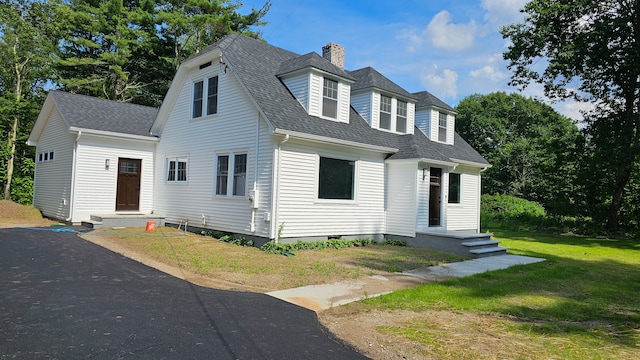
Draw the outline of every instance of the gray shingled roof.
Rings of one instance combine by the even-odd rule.
[[[432,94],[427,91],[421,91],[423,92],[412,93],[413,97],[417,99],[416,108],[419,109],[425,107],[429,107],[433,106],[454,112],[456,110]]]
[[[365,68],[348,72],[358,81],[350,87],[352,91],[371,88],[377,88],[407,98],[415,99],[415,96],[414,96],[387,78],[371,67],[367,67]]]
[[[144,136],[151,136],[149,130],[156,117],[158,109],[156,108],[133,104],[120,102],[60,91],[53,90],[48,93],[53,99],[58,109],[70,127]]]
[[[276,75],[283,75],[292,72],[310,67],[312,67],[343,78],[351,80],[356,80],[343,69],[333,64],[314,52],[312,52],[307,54],[288,60],[282,62]]]
[[[249,92],[272,125],[277,129],[364,144],[399,149],[397,153],[390,155],[391,159],[429,159],[447,161],[458,159],[488,165],[487,161],[483,158],[460,137],[456,134],[454,146],[431,141],[417,127],[414,135],[400,135],[374,129],[351,107],[349,123],[336,122],[309,115],[301,104],[293,96],[277,76],[281,71],[284,63],[295,63],[301,56],[291,52],[242,35],[233,34],[226,37],[213,46],[219,46],[224,56],[238,77],[245,85]],[[415,98],[401,87],[397,92],[408,97]],[[362,74],[377,72],[364,69]],[[328,61],[318,56],[321,61]],[[357,82],[351,86],[359,86]],[[381,79],[376,76],[376,81]]]

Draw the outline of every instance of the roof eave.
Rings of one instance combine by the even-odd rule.
[[[350,147],[354,147],[373,151],[383,153],[395,153],[399,151],[399,149],[395,148],[381,146],[356,142],[321,136],[299,132],[289,130],[279,129],[275,129],[273,134],[288,135],[291,137],[303,139],[316,142],[329,143],[341,145]]]
[[[72,133],[81,133],[85,135],[89,134],[97,136],[113,138],[126,138],[126,139],[157,143],[160,139],[151,135],[148,136],[131,134],[122,133],[107,131],[91,129],[75,127],[70,127],[69,130]]]
[[[451,158],[451,160],[461,165],[466,165],[485,169],[488,168],[492,167],[492,165],[488,163],[483,163],[466,160]]]

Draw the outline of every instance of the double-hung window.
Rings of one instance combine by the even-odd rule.
[[[354,200],[354,195],[355,165],[355,161],[351,160],[337,159],[324,157],[320,157],[318,185],[318,199]]]
[[[215,194],[218,196],[227,196],[230,189],[232,196],[245,196],[246,192],[247,157],[247,153],[239,153],[235,154],[225,154],[217,155]],[[231,183],[228,182],[231,178]]]
[[[402,133],[406,133],[407,131],[407,102],[399,100],[397,102],[396,126],[396,132]]]
[[[386,96],[381,94],[380,99],[380,117],[379,122],[380,120],[379,127],[382,129],[391,130],[391,121],[392,101],[391,97]]]
[[[446,142],[447,136],[447,114],[442,112],[439,112],[438,133],[438,141],[442,142]]]
[[[461,179],[461,175],[456,173],[450,173],[449,176],[448,202],[448,203],[459,204],[460,202]]]
[[[338,95],[338,82],[332,79],[324,78],[323,91],[323,98],[322,115],[329,118],[337,119]]]
[[[187,182],[187,158],[167,158],[167,176],[166,178],[167,182]]]
[[[218,110],[218,76],[213,76],[215,77],[208,78],[206,82],[207,87],[206,94],[206,99],[204,89],[205,81],[201,80],[194,83],[193,91],[192,118],[198,118],[203,116],[203,114],[209,115],[216,114]]]

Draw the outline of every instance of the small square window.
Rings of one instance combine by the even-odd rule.
[[[167,161],[167,182],[187,182],[187,160],[184,158],[168,158]]]
[[[355,161],[320,157],[319,176],[318,199],[324,199],[354,200]]]

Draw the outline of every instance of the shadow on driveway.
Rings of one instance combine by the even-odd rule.
[[[217,290],[200,287],[165,274],[81,239],[76,234],[13,228],[0,230],[0,358],[82,358],[105,359],[131,358],[174,359],[367,359],[364,356],[338,342],[320,325],[314,312],[263,294]]]

